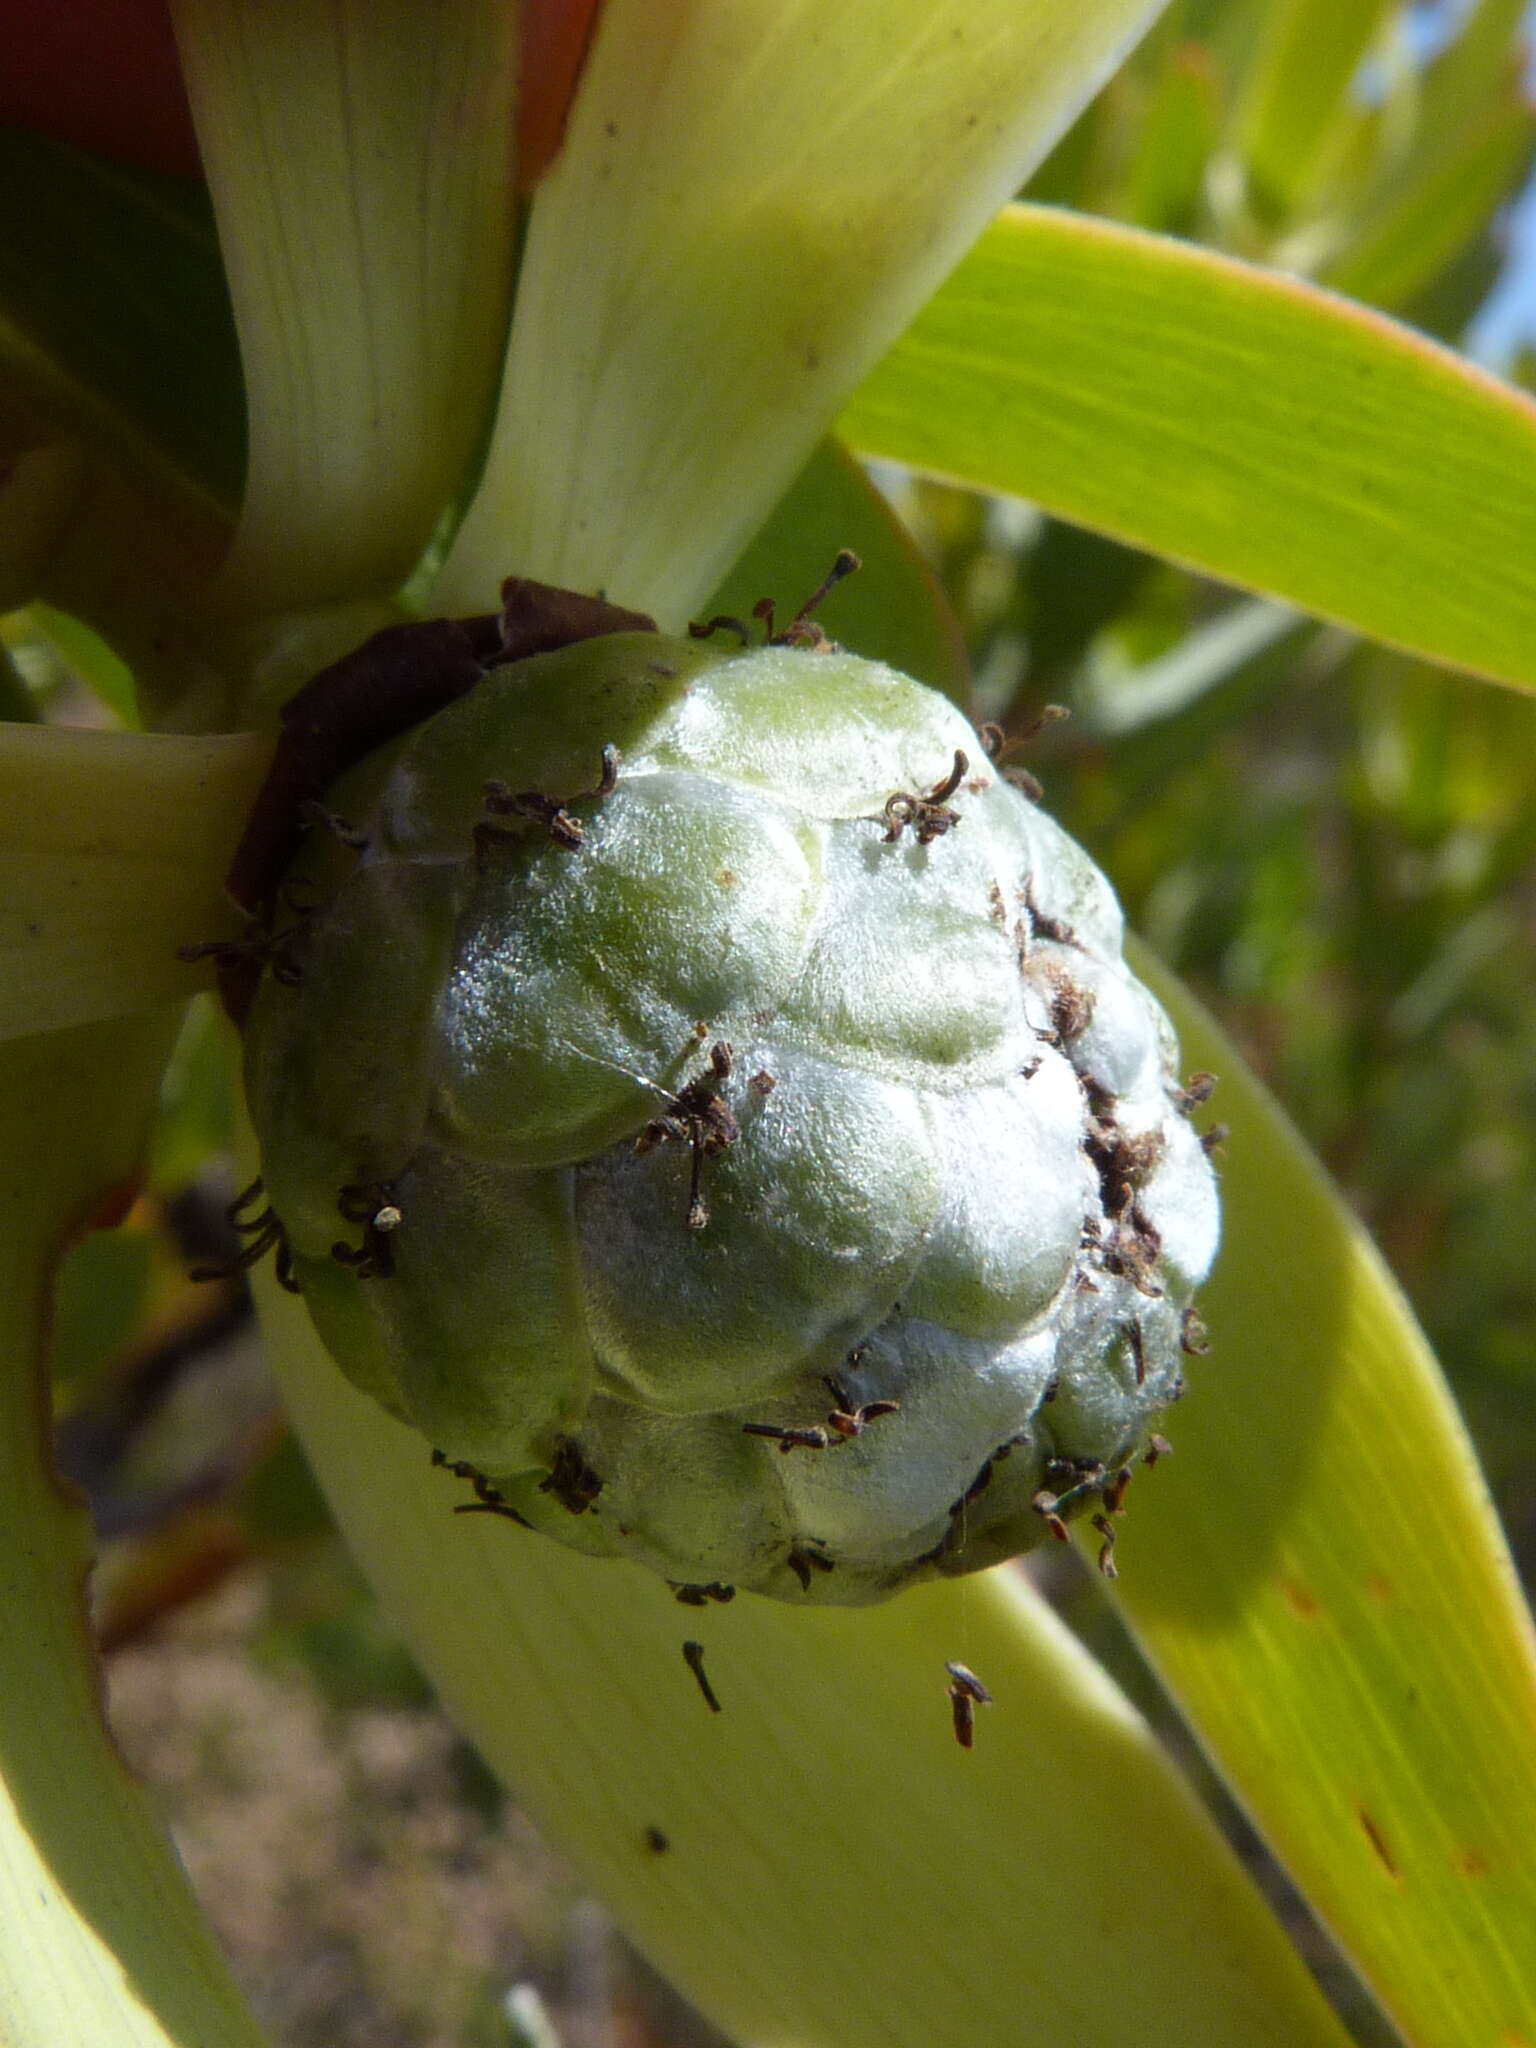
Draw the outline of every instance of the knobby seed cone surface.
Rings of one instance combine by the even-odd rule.
[[[695,1598],[736,1586],[797,1601],[869,1602],[932,1574],[969,1572],[1032,1546],[1073,1512],[1117,1507],[1123,1471],[1178,1388],[1188,1303],[1217,1246],[1217,1199],[1164,1013],[1121,963],[1122,918],[1108,883],[1079,847],[993,767],[951,703],[881,664],[779,645],[744,652],[626,632],[511,665],[343,780],[331,801],[368,842],[360,852],[316,831],[287,893],[304,910],[249,1019],[247,1073],[269,1199],[318,1330],[347,1374],[534,1527],[587,1552],[642,1561]]]

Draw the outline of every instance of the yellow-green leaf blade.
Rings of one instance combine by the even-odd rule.
[[[176,1029],[175,1012],[12,1043],[0,1050],[0,1587],[5,1615],[0,1634],[0,2042],[11,2048],[260,2048],[261,2035],[230,1982],[160,1822],[116,1751],[101,1718],[99,1679],[86,1635],[84,1598],[91,1543],[83,1504],[62,1490],[46,1457],[46,1334],[52,1261],[102,1198],[132,1178],[149,1131],[158,1077]]]
[[[1482,232],[1500,205],[1523,183],[1536,139],[1536,114],[1513,92],[1506,104],[1482,111],[1482,117],[1442,148],[1421,152],[1421,161],[1397,173],[1376,205],[1360,221],[1351,221],[1347,247],[1319,273],[1329,287],[1386,308],[1404,305],[1438,276],[1465,245]]]
[[[1009,1573],[909,1594],[876,1609],[803,1611],[742,1595],[727,1608],[680,1608],[662,1583],[630,1567],[597,1563],[489,1517],[455,1517],[456,1486],[430,1466],[426,1445],[349,1387],[319,1349],[300,1303],[263,1288],[263,1321],[299,1430],[356,1553],[459,1724],[515,1789],[548,1840],[572,1857],[655,1961],[736,2040],[811,2048],[927,2048],[966,2041],[1022,2048],[1092,2048],[1116,2039],[1144,2048],[1343,2048],[1340,2030],[1229,1851],[1124,1697],[1027,1588]],[[965,1660],[994,1691],[967,1756],[952,1737],[945,1662]],[[700,1641],[722,1712],[710,1714],[682,1657],[684,1639]]]
[[[650,0],[611,0],[602,10],[562,154],[534,200],[499,416],[482,485],[447,563],[436,601],[449,611],[481,609],[509,566],[572,588],[599,588],[678,627],[725,572],[802,465],[845,396],[1023,178],[1158,6],[1147,0],[878,0],[831,10],[813,0],[749,0],[657,10]]]
[[[1082,216],[1017,206],[1006,212],[854,398],[838,429],[857,447],[989,489],[1022,494],[1059,514],[1431,658],[1523,687],[1536,687],[1536,404],[1408,329],[1308,285],[1213,253]]]
[[[244,456],[243,419],[233,328],[205,194],[192,182],[101,159],[29,130],[0,126],[0,380],[11,399],[25,401],[57,432],[79,437],[123,470],[148,500],[218,524],[238,494]]]
[[[1237,123],[1237,144],[1262,201],[1283,206],[1297,197],[1331,128],[1349,111],[1347,93],[1353,76],[1387,10],[1386,0],[1272,0],[1256,43]]]
[[[211,972],[178,959],[178,947],[231,936],[239,928],[220,884],[270,755],[271,736],[247,734],[214,737],[81,731],[37,725],[0,724],[0,1039],[72,1026],[193,995]]]
[[[11,612],[26,604],[37,591],[46,558],[66,520],[79,479],[82,455],[78,444],[62,438],[36,441],[6,453],[0,463],[0,612]]]
[[[1169,1428],[1178,1456],[1151,1480],[1121,1543],[1120,1601],[1137,1632],[1217,1763],[1297,1882],[1418,2048],[1511,2048],[1536,2036],[1536,1645],[1472,1453],[1447,1390],[1390,1276],[1280,1112],[1190,1000],[1160,976],[1188,1061],[1222,1075],[1219,1107],[1233,1134],[1223,1153],[1225,1248],[1201,1300],[1214,1340]]]
[[[221,584],[226,604],[283,609],[400,583],[458,489],[482,433],[502,349],[512,257],[512,123],[518,9],[507,0],[336,0],[274,9],[254,0],[176,0],[173,13],[216,210],[241,342],[249,412],[249,466],[244,514]]]
[[[1453,40],[1426,68],[1423,83],[1422,119],[1425,135],[1449,134],[1465,123],[1521,95],[1520,83],[1524,60],[1520,34],[1526,11],[1523,0],[1471,0]]]

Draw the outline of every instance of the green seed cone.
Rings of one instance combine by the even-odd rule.
[[[1121,963],[1121,913],[1089,858],[997,771],[950,702],[889,669],[842,653],[775,645],[735,655],[633,632],[509,665],[344,780],[330,800],[368,843],[307,851],[289,897],[317,901],[264,979],[247,1027],[247,1077],[268,1194],[316,1325],[343,1369],[511,1512],[581,1550],[640,1560],[695,1597],[737,1586],[799,1601],[868,1602],[933,1573],[968,1572],[1028,1548],[1075,1511],[1113,1509],[1154,1417],[1179,1392],[1189,1297],[1215,1255],[1215,1179],[1189,1116],[1167,1018]]]

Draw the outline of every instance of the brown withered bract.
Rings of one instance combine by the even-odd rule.
[[[995,721],[984,722],[978,729],[983,748],[989,759],[1007,781],[1016,788],[1030,801],[1038,804],[1044,797],[1044,787],[1032,772],[1021,766],[1006,767],[1002,765],[1008,757],[1024,747],[1046,726],[1066,719],[1071,715],[1065,706],[1047,703],[1032,721],[1011,736]]]
[[[277,747],[225,879],[229,895],[249,916],[271,929],[282,881],[301,845],[306,803],[319,802],[346,770],[475,688],[493,671],[531,656],[618,632],[657,632],[654,618],[578,593],[513,576],[502,583],[500,612],[458,620],[438,619],[387,627],[313,677],[282,706]],[[218,957],[220,995],[236,1024],[244,1022],[261,977],[261,961],[234,954]]]
[[[1139,1322],[1133,1321],[1126,1325],[1127,1342],[1133,1359],[1136,1385],[1141,1386],[1145,1384],[1146,1372],[1145,1340]]]

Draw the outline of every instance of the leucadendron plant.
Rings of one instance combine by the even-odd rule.
[[[126,729],[0,725],[0,2038],[20,2048],[258,2040],[139,1790],[103,1730],[81,1587],[89,1546],[43,1444],[50,1273],[68,1239],[130,1203],[158,1086],[186,1002],[215,979],[244,1030],[246,1230],[267,1341],[313,1465],[394,1619],[447,1706],[634,1938],[742,2043],[1331,2043],[1346,2038],[1247,1874],[1109,1676],[1011,1569],[972,1568],[1075,1529],[1126,1620],[1248,1813],[1403,2033],[1419,2044],[1536,2041],[1536,1665],[1529,1630],[1461,1425],[1390,1278],[1241,1059],[1150,959],[1124,961],[1109,885],[965,716],[967,684],[941,604],[831,429],[868,453],[1053,510],[1424,657],[1521,689],[1536,685],[1536,411],[1463,360],[1361,306],[1250,262],[1104,220],[1006,203],[1157,11],[1140,0],[616,1],[587,11],[499,0],[176,0],[162,41],[106,6],[67,94],[8,85],[28,126],[0,136],[0,587],[73,643]],[[1372,141],[1345,87],[1380,10],[1258,6],[1232,123],[1224,237],[1279,252],[1288,221],[1329,259],[1329,166],[1360,162]],[[1199,1298],[1213,1353],[1177,1410],[1178,1458],[1126,1476],[1202,1345],[1192,1290],[1212,1267],[1217,1190],[1196,1115],[1220,1074],[1223,1249]],[[216,245],[198,191],[49,141],[39,126],[206,178]],[[1295,58],[1325,22],[1341,127]],[[780,631],[845,545],[865,567]],[[1473,126],[1501,71],[1457,58]]]

